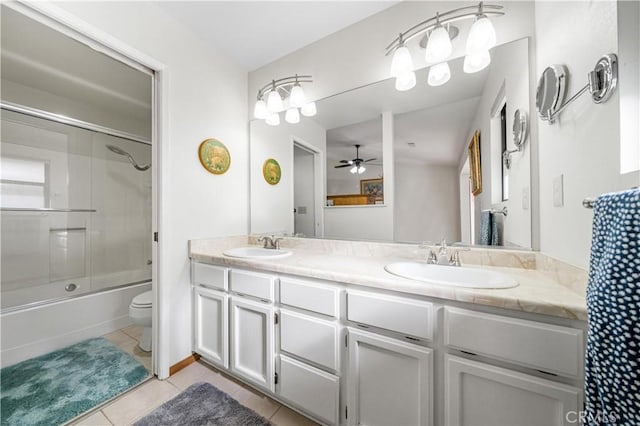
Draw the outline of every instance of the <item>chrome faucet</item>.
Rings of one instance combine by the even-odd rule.
[[[280,249],[280,242],[284,239],[280,237],[276,238],[274,234],[270,236],[263,236],[258,238],[257,240],[259,243],[262,242],[264,243],[263,248],[268,249]]]
[[[459,250],[457,250],[450,252],[445,238],[443,238],[438,246],[437,253],[434,249],[434,246],[429,243],[424,243],[419,246],[422,248],[428,248],[430,249],[426,260],[427,264],[431,264],[455,266],[462,266],[460,258]],[[461,250],[469,250],[468,248]]]

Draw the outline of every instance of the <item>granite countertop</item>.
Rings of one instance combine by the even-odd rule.
[[[537,253],[529,252],[516,253],[507,251],[475,250],[461,253],[464,266],[492,269],[513,276],[519,283],[518,287],[507,289],[474,289],[431,284],[407,279],[390,274],[383,268],[387,264],[399,261],[421,261],[425,256],[414,246],[386,243],[356,243],[341,241],[320,240],[305,242],[300,239],[285,240],[282,245],[293,252],[291,256],[275,259],[253,259],[233,258],[222,255],[229,248],[249,246],[256,241],[250,236],[202,240],[191,240],[189,246],[189,256],[194,260],[233,267],[251,268],[271,272],[332,281],[341,283],[450,300],[573,319],[586,320],[586,302],[585,298],[586,272],[569,265],[564,268]]]

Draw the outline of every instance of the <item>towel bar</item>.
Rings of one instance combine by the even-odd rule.
[[[585,198],[582,202],[583,207],[590,209],[592,209],[594,206],[596,200],[594,199],[596,198]]]
[[[487,211],[493,214],[501,214],[505,216],[506,217],[508,213],[508,210],[506,206],[503,207],[503,208],[499,210],[495,209],[486,209],[482,211],[485,212]]]

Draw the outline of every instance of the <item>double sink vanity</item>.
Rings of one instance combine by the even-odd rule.
[[[475,424],[512,425],[517,424],[566,425],[583,407],[583,372],[586,317],[584,290],[586,279],[585,272],[536,253],[501,250],[471,249],[460,254],[464,267],[426,264],[427,253],[416,245],[288,238],[282,241],[283,249],[263,249],[253,236],[190,241],[194,328],[193,351],[213,365],[322,424],[450,425]]]

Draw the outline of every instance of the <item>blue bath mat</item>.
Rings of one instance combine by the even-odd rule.
[[[14,365],[0,370],[0,417],[2,425],[59,425],[91,409],[144,380],[149,374],[143,365],[108,341],[102,338],[94,338],[73,345]]]

